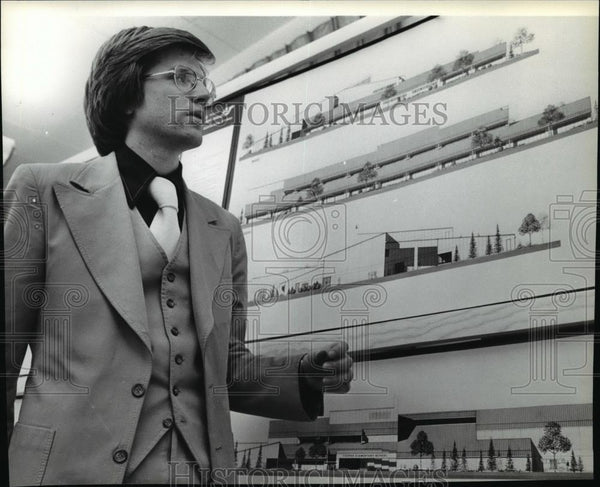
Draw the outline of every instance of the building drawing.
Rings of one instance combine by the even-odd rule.
[[[331,93],[328,109],[272,131],[270,143],[260,138],[236,159],[240,190],[232,196],[233,212],[240,217],[248,248],[249,301],[255,318],[248,344],[258,353],[283,353],[292,348],[308,352],[321,342],[347,340],[356,366],[352,392],[345,397],[327,396],[324,416],[310,423],[274,421],[261,425],[261,437],[239,434],[241,449],[253,460],[262,444],[266,468],[381,471],[442,469],[469,472],[517,472],[533,475],[593,470],[591,383],[594,314],[595,204],[596,153],[598,120],[597,102],[583,81],[546,85],[537,74],[556,75],[575,53],[541,41],[539,47],[518,54],[509,41],[473,51],[470,66],[449,60],[442,44],[422,49],[425,60],[439,48],[439,65],[400,77],[400,63],[382,72],[391,76],[386,83],[374,82],[375,72],[367,71],[352,91]],[[377,113],[390,117],[402,104],[447,102],[448,123],[394,125],[360,123]],[[557,422],[573,449],[554,454],[539,447],[545,426]],[[433,445],[432,454],[418,455],[410,448],[422,431]],[[540,223],[530,232],[520,233],[521,223],[530,212]],[[337,73],[324,66],[319,72],[335,86]],[[369,60],[381,52],[373,45]],[[391,406],[390,397],[403,397]]]
[[[418,469],[442,468],[442,461],[445,452],[447,469],[451,470],[451,453],[456,444],[461,464],[463,449],[466,453],[466,471],[478,471],[481,455],[486,472],[490,439],[492,441],[501,470],[507,470],[506,459],[509,447],[514,470],[536,472],[553,471],[552,455],[544,455],[537,446],[545,425],[552,420],[563,426],[563,433],[571,439],[573,449],[582,459],[585,466],[593,463],[592,436],[592,404],[581,404],[481,410],[443,411],[433,413],[399,414],[395,408],[345,410],[331,411],[330,415],[313,422],[270,421],[268,444],[279,444],[279,448],[270,448],[270,456],[266,458],[266,467],[292,467],[297,449],[302,448],[307,452],[314,443],[326,444],[327,455],[316,458],[306,458],[300,468],[361,469],[369,470]],[[433,445],[433,453],[419,460],[419,455],[411,453],[411,445],[420,431],[425,431],[429,440]],[[556,470],[567,471],[570,456],[569,452],[561,454]]]

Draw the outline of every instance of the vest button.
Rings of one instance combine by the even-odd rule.
[[[173,420],[170,418],[165,418],[162,423],[165,428],[171,428],[173,424]]]
[[[181,365],[184,360],[183,356],[179,354],[178,353],[175,357],[175,360],[176,364]]]
[[[175,274],[173,273],[168,273],[167,276],[167,280],[170,282],[174,282],[175,278]]]
[[[174,386],[172,390],[174,396],[175,394],[175,396],[179,395],[180,391],[180,389],[176,386]]]
[[[131,390],[134,397],[139,398],[145,395],[145,387],[141,384],[138,383],[133,386]]]
[[[177,327],[172,327],[171,330],[171,334],[175,336],[179,335],[179,331]]]
[[[169,308],[174,308],[175,304],[174,300],[169,298],[166,303]]]
[[[117,450],[113,455],[113,461],[116,463],[121,464],[127,461],[128,455],[126,451],[121,449],[122,450]]]

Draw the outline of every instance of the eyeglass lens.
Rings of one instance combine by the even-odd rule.
[[[177,85],[181,90],[186,91],[190,91],[196,86],[197,80],[197,76],[195,72],[188,68],[184,67],[177,67],[175,71],[175,81]]]
[[[184,93],[189,93],[194,89],[199,81],[200,81],[207,92],[209,96],[207,103],[212,103],[216,96],[216,91],[213,82],[208,78],[204,72],[199,75],[192,69],[184,66],[177,66],[174,71],[174,80],[177,87]]]

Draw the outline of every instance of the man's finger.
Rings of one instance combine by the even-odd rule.
[[[352,370],[348,370],[340,374],[334,376],[328,377],[323,378],[323,384],[329,386],[339,384],[347,383],[351,382],[353,378],[353,374]]]
[[[322,388],[324,392],[333,393],[345,393],[349,391],[351,386],[350,385],[350,381],[343,381],[334,382],[328,385],[324,380]]]
[[[328,361],[323,364],[323,369],[333,370],[337,372],[352,368],[353,361],[350,356],[346,356],[338,360]]]
[[[329,348],[328,352],[328,356],[330,360],[335,360],[336,358],[344,356],[347,352],[349,348],[347,342],[344,341],[340,342],[336,342]]]

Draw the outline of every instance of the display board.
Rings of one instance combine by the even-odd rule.
[[[545,423],[587,424],[572,449],[587,452],[585,471],[591,471],[591,365],[589,334],[593,326],[594,296],[597,112],[596,18],[479,18],[439,17],[259,90],[245,93],[228,208],[242,223],[249,255],[249,295],[248,344],[258,353],[287,354],[290,350],[309,351],[335,340],[348,341],[358,372],[351,392],[344,396],[326,395],[325,416],[314,428],[235,415],[238,462],[247,467],[247,462],[312,468],[413,469],[409,447],[423,427],[415,428],[406,444],[392,439],[404,413],[423,426],[423,413],[457,425],[451,432],[435,429],[439,444],[427,465],[442,469],[441,455],[450,455],[452,435],[458,443],[477,418],[507,410],[502,428],[513,431],[520,410],[546,419],[511,443],[506,432],[477,433],[477,438],[498,441],[506,462],[506,448],[519,449],[518,467],[499,470],[546,471],[573,469],[566,459],[557,460],[539,445]],[[477,472],[480,446],[465,438],[468,460],[463,470]],[[557,405],[572,404],[565,416],[556,417]],[[368,420],[387,433],[369,433]],[[443,398],[433,399],[431,386],[442,392]],[[514,380],[506,385],[501,379],[509,371]],[[462,361],[456,350],[471,350]],[[565,373],[567,361],[578,371]],[[472,421],[455,420],[464,412]],[[464,382],[468,370],[476,375]],[[344,459],[368,458],[363,463]]]

